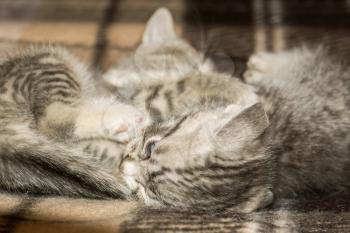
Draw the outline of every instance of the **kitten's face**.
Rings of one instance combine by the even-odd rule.
[[[128,186],[136,195],[148,205],[157,206],[169,206],[195,210],[249,212],[269,204],[272,200],[272,194],[270,190],[273,182],[274,172],[272,159],[258,138],[264,131],[269,124],[261,104],[256,104],[246,109],[233,105],[225,109],[221,108],[191,113],[162,124],[151,125],[146,130],[142,137],[138,138],[129,148],[121,165],[121,171]]]

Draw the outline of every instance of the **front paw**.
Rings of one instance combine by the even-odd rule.
[[[80,138],[93,137],[109,137],[120,142],[125,144],[128,142],[146,126],[147,120],[144,114],[133,107],[122,103],[105,99],[99,99],[83,105],[76,120],[75,135]]]
[[[271,62],[273,55],[269,53],[261,53],[253,55],[249,58],[249,59],[247,63],[247,69],[243,75],[244,79],[247,83],[252,84],[259,82],[267,73],[271,72],[273,64]]]

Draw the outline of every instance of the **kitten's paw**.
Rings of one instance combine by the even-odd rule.
[[[135,89],[146,86],[145,85],[144,80],[142,79],[138,73],[133,71],[120,69],[113,69],[113,68],[109,70],[103,75],[103,80],[119,89]]]
[[[109,101],[108,99],[102,99],[98,100],[95,100],[83,106],[76,120],[75,135],[80,138],[93,137],[109,137],[122,143],[127,143],[137,134],[144,129],[148,121],[145,115],[133,107],[122,103]]]
[[[251,70],[260,71],[258,72],[266,73],[269,71],[270,67],[272,64],[269,63],[273,55],[272,55],[268,53],[260,53],[250,57],[247,64],[248,69]]]
[[[259,82],[263,77],[264,79],[264,75],[270,72],[271,72],[273,63],[271,63],[271,59],[273,58],[273,55],[268,53],[258,53],[260,54],[253,55],[250,57],[247,63],[247,69],[243,75],[244,78],[247,83],[255,83]]]
[[[105,134],[114,137],[121,142],[126,143],[130,142],[137,133],[142,131],[145,127],[146,123],[145,121],[146,121],[144,117],[138,114],[133,115],[129,116],[124,116],[124,119],[119,120],[115,119],[116,120],[109,123],[106,123],[106,125],[112,125],[109,127],[105,127]]]
[[[258,83],[262,78],[263,80],[263,73],[262,73],[258,71],[250,70],[248,70],[244,72],[243,77],[246,83],[251,84],[253,84]]]

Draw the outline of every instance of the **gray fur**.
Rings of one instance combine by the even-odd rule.
[[[83,65],[78,62],[74,57],[61,48],[49,46],[40,46],[31,48],[24,52],[3,56],[0,65],[0,191],[36,195],[62,195],[74,197],[103,198],[121,197],[127,191],[122,182],[111,175],[109,168],[99,159],[93,158],[92,153],[83,152],[83,148],[86,144],[86,140],[82,142],[84,138],[92,135],[76,135],[76,132],[82,132],[77,125],[76,119],[84,108],[84,102],[95,93],[89,86],[92,81]],[[116,154],[110,155],[118,157],[122,150],[121,148]],[[110,143],[118,141],[114,138]]]
[[[275,192],[276,197],[289,197],[307,193],[310,194],[322,192],[339,191],[350,187],[350,158],[349,154],[350,142],[349,130],[350,124],[350,71],[346,63],[342,64],[341,59],[336,59],[328,52],[321,48],[312,50],[303,48],[276,54],[260,54],[252,57],[249,62],[250,70],[245,74],[247,82],[254,86],[261,97],[270,120],[271,124],[264,139],[271,146],[271,150],[277,155],[278,171]]]
[[[142,75],[142,71],[134,72],[131,76],[131,84],[141,80],[134,90],[136,94],[129,96],[131,102],[142,108],[153,117],[153,124],[145,129],[145,133],[129,145],[120,168],[125,180],[130,188],[140,200],[151,206],[168,206],[192,210],[240,212],[250,212],[268,205],[275,199],[297,196],[332,192],[349,188],[350,142],[348,134],[350,122],[349,85],[350,72],[347,67],[332,59],[322,50],[300,49],[278,54],[266,54],[254,56],[250,59],[245,77],[250,87],[235,79],[227,80],[225,75],[219,74],[212,68],[202,69],[200,65],[186,73],[180,72],[176,75],[161,75],[154,60],[152,70],[142,65],[148,75]],[[149,55],[153,57],[162,56],[172,61],[171,67],[187,67],[181,58],[195,56],[194,61],[204,61],[200,53],[193,52],[183,40],[173,38],[169,42],[164,41],[156,46],[144,44],[138,49],[152,53],[143,53],[138,64],[145,64]],[[114,84],[118,93],[131,87],[120,82],[117,74],[114,81],[107,75],[107,81]],[[155,87],[148,86],[148,76]],[[190,85],[193,79],[198,81],[194,85]],[[155,14],[160,22],[163,18]],[[177,53],[171,53],[175,46]],[[136,96],[143,96],[138,102]],[[124,69],[133,65],[123,65]],[[159,70],[165,69],[160,65]]]

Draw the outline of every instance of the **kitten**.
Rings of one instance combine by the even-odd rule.
[[[142,124],[143,117],[139,111],[132,107],[119,102],[113,97],[102,95],[95,87],[95,83],[84,65],[62,48],[51,46],[37,46],[25,51],[2,57],[0,63],[0,191],[40,195],[61,195],[77,197],[103,198],[120,197],[123,193],[128,192],[122,182],[111,175],[119,163],[125,147],[125,143],[131,134],[129,125]]]
[[[149,116],[149,120],[155,122],[164,120],[182,114],[190,109],[197,108],[204,104],[206,105],[215,104],[213,106],[226,105],[232,102],[242,106],[247,106],[257,102],[258,98],[252,90],[250,86],[244,84],[236,79],[232,79],[229,75],[216,72],[212,62],[182,39],[176,36],[172,17],[168,10],[162,8],[155,12],[147,24],[144,32],[141,45],[136,50],[133,54],[121,61],[108,71],[103,77],[104,81],[117,96],[141,110],[144,114]]]
[[[146,87],[136,88],[129,97],[138,106],[149,112],[154,119],[152,124],[146,128],[145,132],[128,145],[120,170],[128,186],[138,198],[148,205],[176,207],[189,210],[239,212],[247,213],[269,205],[274,199],[341,190],[349,187],[350,161],[348,150],[350,146],[349,129],[350,121],[349,90],[350,72],[348,68],[329,58],[326,52],[300,49],[276,54],[264,54],[253,56],[248,63],[248,70],[245,75],[246,82],[254,88],[256,93],[246,85],[217,72],[211,68],[203,70],[198,66],[191,71],[182,72],[167,79],[166,75],[161,76],[153,75],[153,70],[157,70],[157,60],[152,61],[154,69],[148,70],[146,65],[147,76],[143,76],[142,70],[133,74],[132,80],[145,80]],[[183,67],[182,58],[200,56],[195,61],[204,61],[200,53],[194,52],[183,40],[175,38],[170,14],[167,10],[161,9],[155,13],[146,29],[144,38],[159,38],[149,48],[152,57],[160,55],[172,61],[171,67]],[[150,87],[152,94],[142,100],[146,103],[138,104],[134,96],[147,91]],[[148,76],[161,83],[154,87],[147,85]],[[116,91],[120,92],[123,88],[122,80],[115,80]],[[173,90],[170,99],[162,90]],[[141,48],[148,46],[145,41]],[[160,65],[160,72],[165,67]],[[109,82],[114,79],[109,75]],[[147,62],[147,54],[143,57]]]

